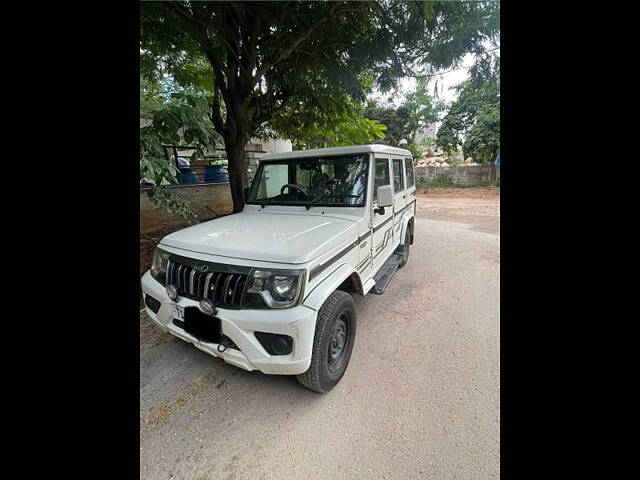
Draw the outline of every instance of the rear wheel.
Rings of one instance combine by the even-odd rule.
[[[310,367],[306,372],[297,376],[298,381],[304,386],[319,393],[325,393],[332,389],[341,379],[345,372],[349,362],[356,334],[356,317],[355,306],[352,296],[345,292],[337,290],[327,299],[319,311],[316,326],[313,349]]]
[[[405,254],[402,259],[398,265],[398,268],[401,268],[405,266],[408,261],[410,249],[410,238],[411,240],[409,226],[408,224],[407,229],[405,235],[404,245],[405,249]]]

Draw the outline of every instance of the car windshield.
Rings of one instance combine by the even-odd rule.
[[[266,205],[364,206],[367,181],[368,154],[302,158],[265,162],[261,163],[248,195],[247,203]]]

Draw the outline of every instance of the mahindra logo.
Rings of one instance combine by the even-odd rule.
[[[208,269],[208,265],[198,265],[194,267],[195,270],[201,273],[205,273]]]

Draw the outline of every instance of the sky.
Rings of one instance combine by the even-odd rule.
[[[457,98],[457,92],[452,88],[467,79],[468,75],[468,69],[474,64],[474,57],[471,53],[464,56],[459,67],[448,69],[447,72],[431,77],[429,84],[429,93],[433,96],[437,80],[437,90],[438,98],[449,103],[453,101]],[[379,101],[384,104],[396,107],[404,100],[406,94],[415,88],[415,78],[409,77],[405,77],[400,82],[400,90],[389,95],[382,95],[375,89],[371,97]],[[441,122],[436,122],[438,128]],[[499,55],[499,49],[496,54]]]
[[[467,78],[468,74],[467,69],[473,65],[473,55],[469,54],[464,57],[460,67],[455,70],[435,76],[430,78],[429,87],[429,93],[434,96],[434,89],[437,81],[438,98],[449,102],[455,100],[457,93],[451,87],[456,86]],[[400,82],[400,86],[399,91],[391,93],[391,101],[379,92],[375,92],[372,97],[378,100],[382,100],[386,104],[397,106],[403,101],[406,94],[415,88],[415,78],[409,77],[404,77]]]

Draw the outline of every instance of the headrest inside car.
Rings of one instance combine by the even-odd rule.
[[[324,173],[315,173],[312,178],[312,182],[313,186],[319,186],[325,184],[328,180],[328,175]]]

